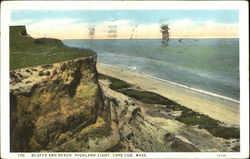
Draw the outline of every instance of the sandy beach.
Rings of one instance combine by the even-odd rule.
[[[141,88],[141,89],[157,93],[174,101],[180,104],[193,110],[209,116],[213,118],[223,122],[226,124],[233,126],[239,126],[240,120],[239,107],[239,103],[235,101],[224,99],[220,97],[217,97],[210,95],[197,91],[170,83],[159,80],[145,75],[141,73],[136,72],[136,70],[126,68],[126,67],[117,66],[98,63],[97,66],[98,72],[103,74],[123,80],[127,82],[135,85]]]

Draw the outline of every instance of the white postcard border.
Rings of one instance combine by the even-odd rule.
[[[193,2],[185,1],[181,2],[179,1],[173,2],[160,1],[156,2],[144,1],[130,1],[124,2],[104,1],[94,2],[87,1],[83,2],[77,1],[71,2],[41,1],[37,2],[31,1],[22,1],[8,2],[4,1],[1,5],[1,99],[1,158],[239,158],[244,158],[249,156],[249,81],[249,48],[248,44],[249,40],[248,33],[248,6],[247,2],[241,1],[235,1],[227,2],[219,1]],[[10,153],[10,139],[9,135],[10,131],[9,124],[9,73],[9,35],[10,13],[11,9],[98,9],[102,10],[123,9],[166,9],[190,9],[194,10],[209,9],[239,9],[240,11],[239,19],[240,33],[240,106],[240,126],[241,124],[240,133],[241,136],[240,141],[240,152],[232,152],[226,153],[222,152],[200,153],[196,152],[188,153],[149,153],[151,152],[143,153],[102,153]],[[94,157],[84,157],[74,156],[78,154],[87,154],[91,155],[95,154]],[[54,154],[55,157],[48,156],[50,154]],[[136,154],[141,154],[142,156],[136,157]],[[108,154],[108,157],[106,156],[101,154]],[[66,156],[71,154],[71,157]]]

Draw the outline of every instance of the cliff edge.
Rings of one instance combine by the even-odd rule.
[[[46,65],[20,69],[11,71],[10,76],[11,90],[10,94],[11,130],[11,151],[64,151],[78,151],[79,149],[76,142],[79,144],[78,140],[84,140],[89,135],[85,128],[93,124],[97,124],[96,130],[108,131],[110,128],[108,123],[109,121],[105,117],[104,105],[99,85],[97,79],[97,72],[95,67],[96,57],[88,57],[86,58],[79,59]],[[78,149],[73,149],[76,145]],[[100,134],[92,134],[94,136]]]
[[[104,151],[113,145],[111,141],[103,146],[93,146],[90,139],[97,137],[105,137],[111,134],[112,129],[103,100],[102,92],[99,86],[96,67],[96,54],[90,50],[69,48],[63,45],[61,40],[45,38],[35,39],[28,35],[25,26],[11,26],[10,29],[10,125],[10,148],[11,152],[30,152],[49,151],[56,152],[95,151],[99,149],[99,151]]]
[[[234,138],[224,139],[213,135],[201,127],[189,125],[181,120],[181,117],[185,112],[189,118],[190,114],[199,116],[199,119],[205,117],[164,98],[149,92],[140,92],[137,87],[115,78],[106,76],[98,73],[96,67],[97,57],[95,53],[85,49],[78,49],[68,48],[61,43],[60,40],[43,38],[41,39],[34,39],[28,35],[24,26],[21,26],[10,29],[10,64],[11,68],[10,75],[10,152],[143,152],[188,152],[211,151],[239,151],[239,140]],[[138,96],[142,96],[142,101]]]

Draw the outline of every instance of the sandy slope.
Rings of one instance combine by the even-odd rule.
[[[134,84],[138,86],[142,89],[154,92],[173,100],[180,104],[199,112],[208,115],[213,118],[234,126],[239,126],[239,103],[237,103],[216,97],[211,96],[185,88],[178,86],[172,84],[147,77],[142,74],[135,72],[137,71],[127,69],[123,67],[111,65],[97,64],[98,73],[99,72],[109,76],[115,77],[128,82]]]
[[[204,129],[199,129],[197,126],[187,125],[176,120],[173,117],[176,112],[171,112],[159,111],[156,105],[152,104],[146,104],[124,95],[109,88],[110,83],[108,80],[98,79],[105,98],[107,103],[108,100],[110,108],[112,122],[117,126],[119,133],[122,137],[118,145],[121,146],[116,146],[115,150],[121,152],[193,152],[233,152],[238,151],[239,147],[239,139],[225,139],[218,137],[214,136]],[[133,115],[136,109],[140,110],[137,115]],[[170,138],[166,137],[167,134],[172,134]],[[118,105],[117,105],[112,102],[114,99]],[[109,99],[113,99],[112,101]]]

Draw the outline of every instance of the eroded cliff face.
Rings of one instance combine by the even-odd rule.
[[[11,152],[38,152],[42,151],[49,152],[121,152],[185,152],[212,151],[232,151],[232,147],[240,141],[233,140],[226,140],[214,137],[206,131],[193,127],[188,126],[175,120],[174,117],[179,115],[178,111],[164,113],[155,108],[162,106],[153,104],[146,104],[126,96],[109,88],[110,80],[98,80],[98,74],[96,70],[96,57],[92,56],[85,58],[72,60],[53,64],[20,69],[16,70],[10,72],[10,94]]]
[[[96,57],[87,57],[89,58],[78,59],[52,64],[15,70],[10,72],[10,85],[11,121],[11,152],[37,152],[41,151],[62,152],[92,152],[115,151],[182,151],[172,145],[178,145],[182,148],[184,146],[183,151],[199,151],[197,148],[176,138],[173,134],[159,131],[160,127],[151,123],[143,114],[144,109],[136,101],[132,102],[125,96],[112,90],[108,87],[108,83],[104,84],[100,88],[96,68]]]
[[[87,58],[73,60],[59,63],[16,70],[10,72],[10,100],[11,131],[11,151],[76,151],[87,150],[89,147],[80,144],[87,140],[90,130],[92,136],[99,136],[98,132],[95,135],[94,131],[102,131],[105,136],[111,129],[105,110],[101,92],[97,79],[96,62],[96,57],[92,56]]]

